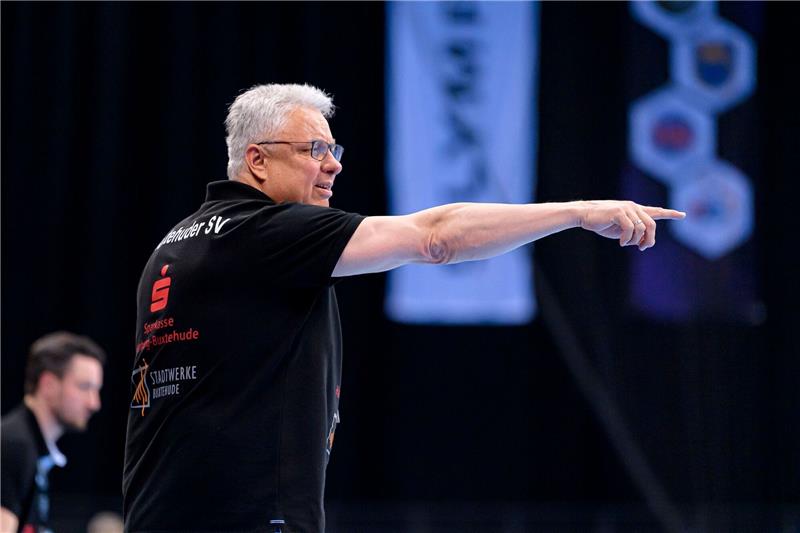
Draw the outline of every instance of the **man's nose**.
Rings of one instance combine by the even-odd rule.
[[[89,404],[89,408],[94,412],[100,411],[101,405],[101,401],[99,391],[93,391],[90,393]]]
[[[326,153],[326,155],[322,162],[322,170],[327,173],[331,174],[335,176],[342,171],[342,165],[339,161],[335,159],[331,150],[329,149]]]

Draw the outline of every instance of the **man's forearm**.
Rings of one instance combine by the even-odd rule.
[[[422,211],[416,214],[422,224],[430,230],[429,254],[432,262],[442,264],[484,259],[502,254],[530,242],[563,230],[580,226],[584,202],[559,203],[527,204],[518,205],[508,204],[460,203],[441,206]]]

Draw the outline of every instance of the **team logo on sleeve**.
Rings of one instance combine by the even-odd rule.
[[[161,268],[161,278],[155,281],[152,289],[150,311],[155,312],[164,309],[167,305],[169,293],[169,288],[171,284],[171,277],[166,276],[169,266],[167,263]]]
[[[145,359],[142,359],[143,363],[144,364],[133,370],[131,378],[132,383],[135,387],[133,398],[130,407],[133,409],[141,409],[141,416],[145,415],[145,409],[150,407],[150,390],[147,384],[146,378],[149,367]]]

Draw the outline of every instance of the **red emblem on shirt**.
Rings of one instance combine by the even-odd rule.
[[[162,266],[161,273],[162,278],[155,281],[152,289],[150,311],[155,312],[164,309],[167,305],[170,283],[171,285],[171,278],[166,276],[169,265]]]

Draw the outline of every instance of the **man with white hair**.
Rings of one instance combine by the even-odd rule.
[[[162,238],[144,269],[138,291],[137,349],[132,376],[123,485],[125,522],[127,531],[222,531],[316,532],[325,530],[323,503],[325,472],[337,426],[341,373],[341,332],[333,283],[341,277],[389,270],[410,263],[445,264],[489,258],[564,229],[579,227],[643,250],[655,244],[656,219],[684,217],[681,212],[622,201],[577,202],[521,205],[463,203],[446,205],[407,215],[364,217],[328,207],[336,177],[341,172],[343,148],[335,141],[327,121],[334,111],[330,97],[312,86],[272,84],[253,87],[236,98],[227,115],[228,181],[210,182],[205,203]]]

